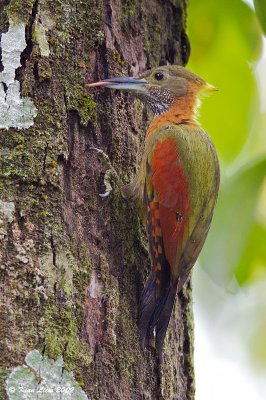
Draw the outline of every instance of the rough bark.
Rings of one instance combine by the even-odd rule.
[[[53,359],[63,355],[66,368],[73,372],[76,380],[91,399],[168,399],[189,400],[194,398],[193,353],[193,328],[191,312],[191,292],[189,284],[178,297],[165,344],[164,361],[160,368],[153,349],[143,354],[140,349],[137,325],[139,295],[150,268],[145,229],[139,219],[136,204],[125,201],[115,189],[107,199],[101,199],[98,194],[104,191],[103,180],[105,167],[90,146],[96,146],[106,152],[122,181],[127,182],[134,176],[140,161],[145,131],[149,117],[141,103],[126,94],[96,91],[94,97],[84,90],[84,83],[108,76],[131,75],[160,64],[173,63],[186,64],[190,47],[185,32],[186,0],[124,0],[95,1],[91,0],[2,0],[0,6],[0,33],[7,33],[11,26],[26,24],[26,46],[21,55],[21,67],[16,68],[16,80],[21,83],[21,96],[29,98],[38,111],[32,127],[19,129],[13,126],[0,130],[1,159],[0,164],[0,248],[1,310],[0,323],[1,363],[0,375],[3,385],[0,398],[6,398],[4,383],[13,368],[24,363],[25,355],[34,348]],[[0,72],[6,67],[0,61]]]

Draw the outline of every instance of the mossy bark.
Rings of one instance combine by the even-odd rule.
[[[140,293],[150,268],[145,230],[138,216],[136,205],[125,201],[115,189],[107,199],[102,199],[104,168],[91,146],[103,149],[109,156],[114,167],[124,182],[128,182],[135,174],[140,161],[144,137],[149,117],[143,105],[126,94],[101,91],[94,97],[85,91],[84,83],[108,76],[131,75],[160,64],[173,63],[186,64],[189,53],[189,45],[185,32],[186,0],[135,0],[131,1],[111,0],[5,0],[0,6],[0,33],[7,32],[10,24],[25,23],[27,46],[21,56],[22,66],[16,70],[16,78],[21,84],[21,95],[29,97],[33,101],[38,113],[31,128],[22,130],[12,128],[0,131],[1,158],[0,163],[0,216],[1,230],[0,257],[1,300],[0,331],[1,353],[0,378],[4,383],[6,377],[15,366],[23,364],[25,356],[31,349],[37,349],[54,359],[63,354],[67,369],[72,371],[77,381],[91,399],[167,399],[190,400],[194,398],[193,355],[193,326],[191,312],[191,292],[189,284],[179,296],[166,340],[163,365],[159,366],[153,351],[141,352],[137,328],[138,304]],[[6,396],[3,388],[1,398]]]

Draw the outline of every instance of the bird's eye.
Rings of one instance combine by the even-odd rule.
[[[156,72],[154,76],[155,80],[159,81],[163,79],[164,77],[163,73],[159,72]]]

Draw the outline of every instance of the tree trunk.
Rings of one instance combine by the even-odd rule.
[[[63,356],[65,369],[73,373],[77,386],[92,400],[172,399],[189,400],[194,398],[193,353],[193,326],[191,308],[191,291],[189,283],[178,298],[166,339],[163,362],[160,366],[152,349],[142,354],[137,326],[139,297],[150,268],[145,229],[139,217],[136,204],[124,200],[116,188],[104,200],[98,195],[104,191],[104,174],[107,169],[92,146],[100,148],[107,153],[118,174],[125,183],[133,178],[140,162],[145,132],[150,117],[141,103],[128,95],[107,91],[94,91],[94,97],[84,89],[84,83],[112,76],[135,75],[148,68],[169,63],[186,64],[189,53],[189,45],[185,32],[186,0],[98,0],[1,0],[0,9],[1,55],[0,68],[0,231],[1,241],[0,248],[1,306],[0,327],[1,357],[0,376],[3,384],[0,399],[15,398],[13,392],[21,390],[18,385],[10,389],[10,382],[16,382],[19,365],[28,364],[27,371],[32,374],[29,359],[25,364],[25,357],[34,349],[53,360]],[[43,380],[37,373],[39,382]]]

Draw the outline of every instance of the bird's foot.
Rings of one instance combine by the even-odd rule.
[[[117,185],[117,183],[119,187],[121,186],[121,182],[119,177],[116,171],[112,165],[108,155],[102,150],[95,147],[90,147],[90,150],[92,150],[96,151],[99,159],[103,165],[106,169],[106,171],[104,177],[105,192],[98,195],[102,198],[105,198],[109,196],[110,193],[113,189],[113,185]]]

